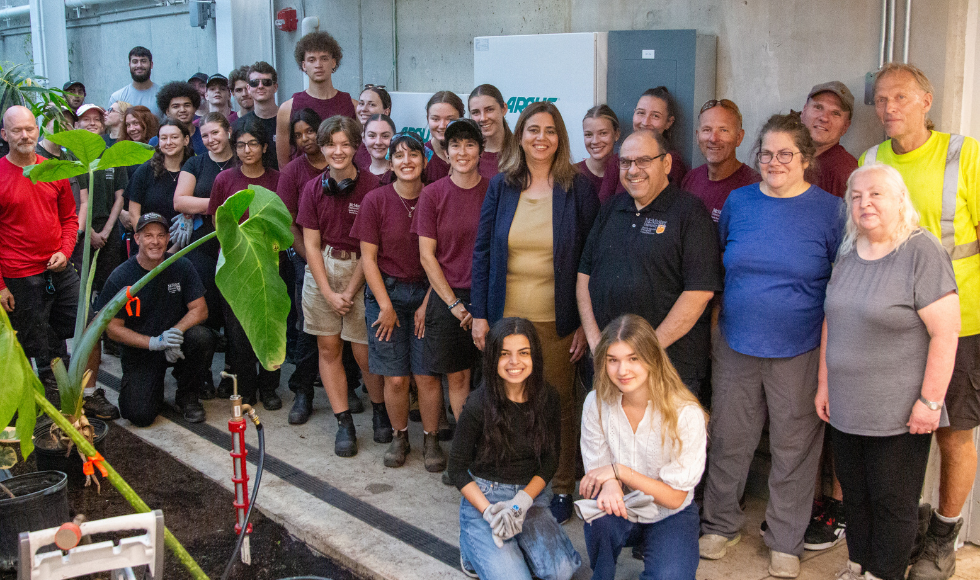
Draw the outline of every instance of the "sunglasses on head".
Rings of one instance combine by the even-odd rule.
[[[270,87],[274,84],[272,79],[262,78],[264,79],[251,79],[248,81],[248,85],[253,88],[257,88],[261,85],[266,87]]]
[[[364,87],[361,91],[374,88],[379,89],[385,89],[387,85],[380,85],[369,83],[364,85]]]

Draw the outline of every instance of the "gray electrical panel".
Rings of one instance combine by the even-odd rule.
[[[609,31],[608,36],[607,101],[621,121],[623,138],[631,132],[633,111],[640,95],[647,89],[663,85],[668,88],[675,100],[679,112],[671,129],[672,143],[690,168],[704,163],[694,137],[694,129],[698,113],[704,102],[715,97],[717,36],[701,34],[693,30],[657,30]]]

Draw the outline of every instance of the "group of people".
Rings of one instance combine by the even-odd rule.
[[[372,404],[374,442],[388,445],[383,464],[400,468],[412,453],[407,432],[415,404],[423,427],[423,466],[460,490],[460,547],[463,571],[482,578],[570,578],[582,562],[560,524],[581,516],[593,578],[612,578],[623,547],[645,562],[644,578],[693,578],[700,558],[721,559],[739,540],[745,524],[741,502],[752,460],[767,423],[772,461],[764,534],[773,577],[797,577],[803,549],[826,549],[846,539],[850,558],[839,578],[898,579],[944,579],[952,576],[962,510],[977,469],[971,431],[980,423],[980,245],[980,150],[975,139],[935,131],[928,116],[934,92],[926,76],[911,64],[887,64],[874,80],[875,107],[888,139],[856,159],[839,144],[853,115],[854,97],[840,81],[814,85],[800,113],[770,116],[757,135],[749,165],[735,155],[745,136],[739,106],[727,99],[707,101],[698,114],[695,137],[707,164],[688,170],[669,140],[678,112],[667,88],[652,88],[639,97],[627,138],[613,109],[599,104],[583,114],[586,159],[573,164],[565,120],[552,102],[532,103],[509,128],[506,100],[492,84],[476,87],[465,102],[449,90],[435,93],[426,106],[431,140],[396,129],[386,88],[367,84],[356,99],[331,84],[344,53],[331,35],[317,31],[299,40],[294,57],[310,86],[277,107],[277,73],[267,62],[159,87],[151,81],[152,55],[140,46],[129,53],[133,83],[114,93],[108,109],[84,103],[84,85],[73,81],[64,87],[80,129],[154,145],[154,158],[140,166],[96,173],[94,185],[81,181],[77,207],[68,182],[30,184],[20,168],[65,153],[39,135],[30,111],[13,106],[4,117],[3,135],[11,151],[0,163],[0,301],[43,377],[74,325],[79,282],[69,259],[83,242],[99,248],[96,310],[175,251],[213,231],[215,210],[236,191],[258,184],[279,194],[293,218],[294,246],[280,254],[280,272],[291,288],[297,332],[290,344],[291,425],[308,421],[318,376],[337,420],[335,455],[355,456],[359,445],[352,414],[365,410],[354,389],[362,381]],[[221,248],[215,243],[199,246],[139,292],[143,308],[121,310],[106,332],[122,349],[121,415],[140,427],[152,423],[163,403],[164,374],[171,365],[178,385],[175,403],[189,422],[206,419],[199,399],[230,394],[211,374],[213,353],[223,349],[244,401],[279,410],[280,371],[261,368],[241,325],[213,282]],[[919,501],[933,433],[941,450],[940,502],[935,510]],[[97,391],[86,397],[86,411],[114,419],[116,409]],[[78,226],[86,203],[94,204],[92,234],[80,240]]]

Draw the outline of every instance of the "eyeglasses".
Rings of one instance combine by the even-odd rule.
[[[248,85],[253,88],[257,88],[261,85],[267,87],[271,87],[274,83],[272,79],[266,78],[259,79],[251,79],[248,81]]]
[[[740,126],[742,122],[742,116],[738,107],[733,101],[726,99],[713,99],[705,102],[701,108],[699,113],[699,117],[705,112],[717,106],[720,106],[733,112],[738,119]]]
[[[666,156],[666,152],[654,157],[641,157],[636,159],[620,158],[619,163],[620,170],[629,170],[634,163],[639,169],[645,169],[649,167],[653,161]]]
[[[379,89],[386,89],[386,85],[380,85],[368,83],[364,85],[364,87],[361,91],[374,88]]]
[[[772,162],[774,158],[780,163],[785,165],[791,163],[795,155],[802,154],[800,151],[793,152],[784,150],[776,153],[769,151],[761,151],[756,155],[760,164],[768,164]]]
[[[240,142],[236,143],[236,150],[242,150],[248,149],[250,150],[259,149],[262,145],[257,141],[253,140],[253,141],[244,142]]]

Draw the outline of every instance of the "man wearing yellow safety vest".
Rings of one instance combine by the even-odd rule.
[[[869,149],[860,159],[860,165],[877,162],[892,166],[902,174],[914,205],[920,214],[920,225],[938,237],[953,262],[961,309],[961,329],[953,375],[944,401],[928,401],[921,397],[917,405],[925,405],[935,411],[945,403],[950,425],[935,432],[942,459],[938,508],[929,516],[928,529],[914,556],[909,580],[946,580],[955,572],[955,542],[963,522],[960,514],[972,487],[977,467],[977,451],[973,441],[973,429],[980,424],[980,246],[978,242],[978,223],[980,216],[980,147],[974,138],[935,131],[927,116],[933,102],[933,88],[926,75],[912,64],[889,63],[880,70],[874,84],[874,99],[876,112],[884,127],[888,140]],[[920,532],[924,526],[925,509],[920,509]]]

